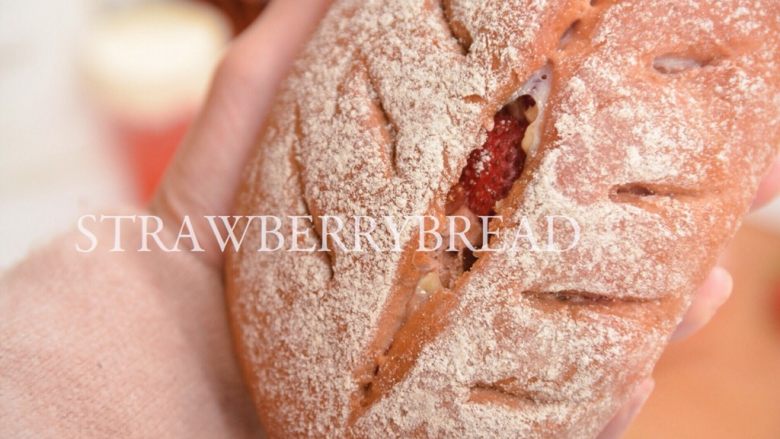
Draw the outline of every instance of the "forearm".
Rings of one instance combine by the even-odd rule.
[[[247,405],[231,351],[222,298],[221,275],[188,252],[163,252],[150,245],[150,252],[137,252],[142,234],[137,223],[123,225],[121,244],[126,252],[113,252],[115,228],[111,223],[93,225],[98,244],[90,253],[79,253],[75,246],[88,247],[85,236],[73,230],[34,253],[0,279],[0,437],[218,437],[224,434],[240,436],[250,425],[230,425],[223,414]]]

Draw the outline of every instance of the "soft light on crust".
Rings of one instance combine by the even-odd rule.
[[[442,213],[448,191],[456,183],[470,151],[482,145],[494,115],[534,73],[549,63],[553,79],[541,119],[540,140],[522,175],[500,207],[508,231],[523,217],[542,223],[546,215],[568,215],[583,228],[579,246],[566,253],[511,252],[483,254],[469,271],[411,308],[407,306],[429,268],[415,257],[411,235],[403,253],[257,253],[258,233],[249,234],[240,252],[231,256],[227,269],[230,311],[240,357],[263,424],[272,437],[594,437],[640,381],[648,375],[695,290],[736,228],[780,142],[779,3],[771,0],[497,1],[343,1],[335,3],[283,88],[247,172],[236,214],[297,215],[418,215]]]

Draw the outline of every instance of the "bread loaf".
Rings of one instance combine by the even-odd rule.
[[[253,227],[227,265],[229,310],[239,355],[264,428],[271,437],[439,437],[588,438],[597,435],[639,382],[649,374],[697,288],[740,223],[780,143],[780,3],[774,0],[518,0],[489,2],[472,0],[336,1],[283,86],[248,168],[236,209],[239,215],[313,216],[314,223],[300,244],[327,247],[328,252],[257,252],[261,234]],[[572,218],[580,226],[578,244],[568,251],[537,251],[526,241],[506,252],[477,252],[467,264],[465,252],[420,252],[414,230],[402,235],[402,251],[344,251],[322,239],[322,217],[449,215],[473,153],[490,144],[500,114],[523,126],[522,169],[489,210],[502,221],[490,221],[496,247],[526,225],[542,227],[550,214]],[[286,221],[280,231],[289,235],[292,227]],[[563,227],[563,240],[575,232]]]

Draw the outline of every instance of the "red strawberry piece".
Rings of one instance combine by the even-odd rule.
[[[516,179],[520,176],[526,157],[521,145],[528,123],[522,115],[515,117],[506,110],[502,110],[494,116],[494,127],[488,134],[487,139],[483,146],[470,154],[466,167],[462,173],[457,191],[462,190],[465,195],[466,206],[477,215],[488,215],[493,214],[496,202],[506,197]]]

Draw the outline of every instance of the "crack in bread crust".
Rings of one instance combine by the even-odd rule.
[[[550,63],[554,74],[538,148],[499,211],[507,229],[518,228],[522,218],[541,224],[546,215],[567,215],[583,226],[579,246],[566,253],[537,253],[528,248],[482,256],[452,289],[442,326],[407,330],[411,357],[391,345],[385,353],[406,371],[377,379],[384,387],[358,416],[353,415],[361,381],[355,377],[384,323],[386,308],[402,279],[415,279],[402,253],[345,253],[334,247],[330,264],[319,254],[254,252],[255,233],[228,263],[229,307],[241,359],[263,425],[272,437],[594,437],[638,382],[647,376],[699,283],[737,226],[780,141],[779,4],[770,0],[680,1],[672,9],[662,0],[587,1],[583,0],[448,1],[442,10],[434,1],[337,0],[284,85],[249,167],[237,214],[304,215],[307,209],[313,214],[346,216],[418,215],[440,212],[471,151],[483,144],[493,116],[510,99],[529,75]],[[372,92],[381,97],[383,113],[393,116],[396,173],[388,165]],[[653,61],[668,54],[702,60],[712,55],[718,62],[670,74],[660,74]],[[610,301],[584,304],[555,300],[536,292],[594,292]],[[356,63],[363,63],[372,83],[356,86],[354,93],[338,89]],[[581,20],[571,39],[559,50],[560,37],[575,20]],[[463,31],[471,38],[466,57],[455,45]],[[519,396],[522,404],[499,403]]]

